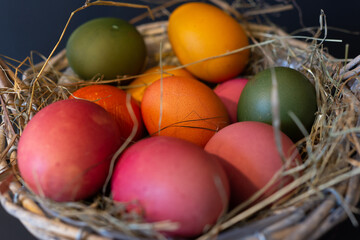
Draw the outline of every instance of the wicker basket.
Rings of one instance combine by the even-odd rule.
[[[294,204],[275,203],[278,208],[259,204],[240,212],[228,221],[210,230],[210,234],[201,236],[200,240],[216,237],[221,240],[230,239],[296,239],[317,239],[336,225],[349,217],[354,221],[351,209],[359,202],[360,194],[358,142],[356,132],[351,130],[358,128],[358,120],[350,122],[342,129],[335,129],[345,133],[333,149],[326,149],[330,154],[318,160],[320,165],[323,159],[341,158],[337,162],[336,169],[343,173],[328,179],[328,183],[317,186],[311,186],[311,177],[301,185],[302,190],[307,189],[308,197],[295,201],[296,195],[286,201]],[[5,91],[14,88],[9,79],[19,85],[32,84],[28,80],[34,78],[41,68],[43,63],[36,66],[23,73],[23,80],[18,79],[5,62],[1,60],[2,71],[0,73],[2,93],[1,98],[3,109],[3,121],[0,147],[2,151],[2,159],[8,160],[2,162],[4,168],[0,176],[1,204],[8,213],[19,219],[28,230],[39,239],[87,239],[91,240],[110,239],[140,239],[136,235],[113,231],[103,231],[76,221],[67,221],[53,215],[46,209],[21,185],[21,181],[16,174],[16,145],[18,137],[9,123],[15,121],[11,112],[18,110],[14,107],[16,91]],[[337,122],[349,117],[337,108],[342,104],[351,105],[352,114],[358,116],[360,91],[358,75],[360,71],[360,56],[345,64],[322,52],[321,45],[313,42],[303,42],[290,37],[278,27],[255,24],[245,24],[245,28],[254,42],[259,44],[253,48],[253,58],[266,52],[266,57],[274,60],[265,64],[261,61],[251,63],[252,67],[246,70],[249,75],[270,65],[278,65],[291,64],[306,70],[309,62],[305,51],[316,52],[313,48],[321,49],[316,53],[321,53],[324,61],[311,63],[317,66],[317,71],[327,69],[332,78],[338,80],[338,95],[342,97],[330,103],[328,115],[334,115],[338,117]],[[167,38],[167,21],[138,25],[138,29],[143,35],[148,48],[150,58],[148,62],[149,67],[158,64],[160,57],[160,42],[162,42],[161,57],[165,64],[178,64]],[[52,57],[44,71],[45,75],[59,84],[65,84],[72,82],[71,77],[54,78],[50,68],[60,72],[67,68],[67,61],[63,50],[57,55]],[[324,141],[333,141],[330,137],[316,141],[314,149],[320,149]],[[321,79],[317,81],[313,79],[315,84],[326,84]],[[351,156],[345,152],[350,146],[352,150]],[[273,42],[270,51],[266,42]],[[289,47],[294,51],[289,55],[288,51]],[[318,116],[326,118],[329,116]],[[333,127],[330,125],[325,128]]]

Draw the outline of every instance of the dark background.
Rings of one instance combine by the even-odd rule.
[[[9,57],[21,61],[33,54],[35,62],[39,61],[41,55],[46,58],[54,47],[72,11],[83,5],[85,0],[60,1],[38,0],[27,1],[1,0],[0,5],[0,55]],[[349,44],[349,57],[353,58],[360,54],[360,22],[358,16],[360,8],[360,1],[345,0],[339,1],[317,0],[299,0],[295,3],[301,8],[302,18],[296,9],[270,16],[273,21],[290,33],[304,27],[319,27],[319,17],[321,8],[325,11],[328,30],[327,39],[341,39],[343,43],[328,43],[324,45],[333,56],[342,59],[345,55],[345,44]],[[82,23],[95,17],[106,16],[116,16],[127,20],[145,11],[144,9],[134,9],[119,7],[95,6],[80,12],[74,16],[58,49],[64,49],[69,34]],[[0,207],[0,233],[1,239],[33,239],[17,219],[10,216]],[[345,221],[326,235],[323,239],[359,239],[360,233],[359,229],[352,226],[349,221]],[[275,4],[283,1],[264,1]],[[147,3],[140,1],[127,1],[133,3]],[[146,2],[157,2],[150,0]]]
[[[31,51],[35,51],[47,57],[57,41],[72,11],[83,5],[86,0],[58,1],[39,0],[27,1],[23,0],[19,1],[5,0],[1,0],[0,7],[1,34],[0,35],[0,54],[19,60],[23,60],[30,55]],[[352,0],[333,1],[321,0],[299,0],[295,3],[301,8],[302,16],[300,19],[298,10],[295,9],[270,16],[275,23],[282,27],[289,33],[304,27],[318,27],[320,10],[323,9],[325,13],[328,27],[328,39],[341,39],[343,43],[326,43],[325,46],[329,48],[330,53],[339,58],[343,58],[345,53],[345,44],[349,44],[350,57],[354,57],[360,54],[360,36],[348,33],[338,30],[332,30],[332,28],[342,29],[351,32],[360,32],[360,22],[357,16],[360,8],[360,2]],[[58,49],[63,49],[66,43],[66,39],[75,28],[87,20],[101,16],[117,16],[125,19],[129,19],[146,11],[143,9],[134,9],[121,7],[95,6],[77,13],[73,18]],[[291,0],[261,0],[273,4],[286,1],[291,2]],[[133,3],[138,3],[155,2],[160,0],[146,0],[146,2],[138,1],[127,1]]]

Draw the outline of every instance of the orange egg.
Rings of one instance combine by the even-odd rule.
[[[132,82],[128,85],[130,87],[125,91],[131,94],[133,98],[139,102],[141,102],[145,91],[147,87],[157,80],[161,78],[161,70],[160,66],[156,66],[156,67],[151,68],[144,72],[144,75],[137,78]],[[170,70],[177,67],[175,66],[168,65],[162,67],[163,69],[163,77],[174,76],[194,77],[186,70],[181,68],[172,70]]]
[[[96,103],[102,107],[113,116],[117,122],[120,128],[121,132],[121,136],[124,140],[129,137],[131,133],[134,126],[134,123],[128,110],[127,105],[126,92],[114,86],[106,85],[90,85],[79,89],[72,94],[69,98],[78,98],[87,100],[92,101]],[[145,131],[141,115],[140,107],[138,103],[131,97],[131,106],[134,113],[136,117],[138,124],[138,129],[135,136],[133,140],[139,140],[143,136]]]
[[[168,36],[174,52],[182,64],[187,64],[207,58],[217,56],[238,49],[248,46],[249,42],[246,34],[241,25],[233,18],[220,9],[210,4],[194,2],[184,4],[179,7],[170,15],[168,29]],[[245,67],[249,59],[250,51],[247,49],[231,55],[224,57],[217,58],[190,65],[187,68],[192,74],[201,79],[211,82],[221,82],[234,77],[241,73]]]
[[[219,97],[207,86],[203,83],[195,79],[176,76],[167,77],[162,80],[158,80],[151,85],[145,92],[141,105],[141,111],[146,128],[151,135],[160,135],[176,137],[187,140],[203,147],[216,132],[229,124],[229,117],[226,109]]]

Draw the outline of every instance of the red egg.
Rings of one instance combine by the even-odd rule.
[[[31,190],[40,195],[58,201],[77,201],[91,196],[101,189],[108,175],[111,158],[116,150],[120,147],[121,143],[120,132],[117,124],[110,114],[101,107],[94,103],[84,100],[73,100],[65,100],[53,103],[38,112],[29,122],[25,128],[20,138],[18,146],[18,165],[20,173],[26,184]]]
[[[214,90],[214,91],[220,98],[224,104],[229,114],[230,119],[232,123],[237,122],[237,107],[240,96],[243,89],[248,81],[248,79],[242,78],[236,78],[224,82],[219,84]]]
[[[229,189],[227,177],[217,158],[209,154],[197,145],[181,139],[165,136],[157,136],[139,141],[127,149],[119,159],[114,171],[111,186],[112,197],[115,201],[126,202],[137,200],[144,209],[146,221],[153,222],[167,220],[178,223],[180,227],[173,232],[167,232],[166,235],[188,237],[200,235],[205,228],[213,225],[220,216],[227,209],[229,194]]]
[[[272,178],[283,166],[283,162],[276,146],[273,126],[259,122],[252,122],[237,122],[226,127],[215,134],[209,141],[205,147],[205,150],[221,158],[224,167],[229,178],[231,193],[231,205],[234,206],[248,199],[254,194],[265,186]],[[290,166],[294,166],[297,162],[301,160],[297,150],[291,140],[285,134],[281,133],[282,146],[284,155],[291,162]],[[267,197],[283,186],[290,182],[294,179],[289,176],[280,179],[275,183],[264,193],[262,197]]]
[[[131,97],[127,101],[127,96],[126,92],[114,86],[101,84],[103,85],[90,85],[83,87],[79,89],[69,96],[69,99],[76,98],[88,100],[93,102],[103,107],[106,111],[110,113],[117,122],[119,126],[121,133],[121,138],[125,140],[130,136],[133,130],[135,124],[133,119],[132,119],[130,111],[133,112],[135,119],[137,123],[137,130],[132,140],[136,141],[140,139],[144,136],[145,128],[142,120],[140,108],[139,104]]]

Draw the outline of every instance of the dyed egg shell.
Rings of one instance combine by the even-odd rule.
[[[161,70],[160,66],[156,66],[147,70],[142,74],[144,75],[137,78],[129,84],[127,89],[126,92],[131,94],[133,98],[139,102],[141,102],[145,91],[152,83],[161,78]],[[162,67],[163,71],[162,77],[164,78],[169,76],[173,76],[194,77],[185,69],[173,69],[177,66],[172,66],[168,65]]]
[[[240,78],[237,78],[229,80],[219,84],[214,90],[214,91],[220,98],[226,107],[229,114],[230,119],[232,123],[237,122],[237,107],[240,96],[243,89],[248,81],[248,79]]]
[[[281,129],[287,135],[294,141],[296,141],[304,137],[298,126],[288,113],[293,112],[309,133],[315,119],[315,115],[317,111],[317,103],[315,87],[312,84],[307,77],[298,71],[287,67],[273,67],[275,68],[270,68],[256,74],[247,84],[244,88],[240,97],[238,105],[238,121],[260,121],[268,124],[272,124],[272,107],[271,103],[272,85],[272,71],[276,77],[278,89],[279,109]]]
[[[147,54],[145,43],[143,38],[134,26],[124,20],[117,18],[103,17],[88,21],[77,28],[69,37],[66,47],[66,54],[70,66],[74,71],[78,75],[85,80],[93,78],[95,76],[103,76],[104,79],[114,79],[118,76],[127,75],[135,75],[142,72]]]
[[[114,86],[108,85],[90,85],[81,88],[76,91],[71,95],[70,95],[69,99],[76,98],[84,99],[95,103],[103,107],[106,111],[110,113],[112,117],[116,120],[118,124],[120,129],[121,137],[123,141],[129,137],[132,133],[133,129],[135,125],[135,120],[137,124],[137,129],[134,136],[132,140],[136,141],[143,137],[145,132],[145,128],[143,123],[139,104],[130,96],[128,103],[127,100],[127,96],[126,92]],[[134,115],[135,119],[132,118],[131,111]]]
[[[170,42],[175,53],[179,60],[183,65],[193,63],[207,58],[221,55],[237,49],[243,48],[249,45],[248,37],[240,24],[233,18],[222,10],[210,4],[197,2],[183,4],[174,10],[170,16],[168,28],[168,34]],[[192,64],[186,67],[193,75],[200,79],[211,82],[221,82],[235,77],[240,74],[248,63],[250,52],[248,49],[230,55],[204,61],[200,63]]]
[[[128,210],[144,212],[145,219],[150,222],[169,220],[180,225],[175,231],[166,232],[170,236],[193,237],[202,233],[206,227],[212,226],[227,208],[229,197],[229,189],[228,180],[224,170],[216,157],[212,156],[196,145],[177,138],[161,136],[157,136],[139,141],[127,149],[120,157],[114,171],[111,186],[112,197],[115,201],[124,202],[138,201],[140,206],[133,206]]]
[[[147,130],[152,136],[159,135],[177,137],[189,141],[198,145],[204,147],[208,140],[219,130],[229,124],[229,119],[227,111],[224,105],[218,96],[214,93],[212,89],[196,79],[176,76],[164,78],[162,82],[158,80],[148,87],[141,103],[141,109],[143,120]]]
[[[59,202],[83,200],[94,195],[102,188],[109,173],[110,162],[113,155],[123,142],[120,137],[118,126],[116,122],[109,113],[97,104],[85,100],[69,99],[53,103],[42,109],[32,118],[26,126],[20,138],[18,146],[18,157],[17,162],[19,167],[20,173],[26,184],[33,192],[39,195]]]
[[[217,156],[221,159],[229,179],[231,191],[231,205],[235,206],[247,200],[254,194],[265,186],[271,179],[283,166],[283,162],[276,146],[273,127],[267,124],[259,122],[238,122],[230,125],[217,132],[209,141],[205,147],[205,150]],[[284,157],[289,158],[290,166],[294,166],[301,160],[297,150],[291,140],[285,134],[281,133],[281,138]],[[270,187],[262,196],[264,198],[270,195],[278,189],[292,181],[294,179],[290,176],[281,178]]]

